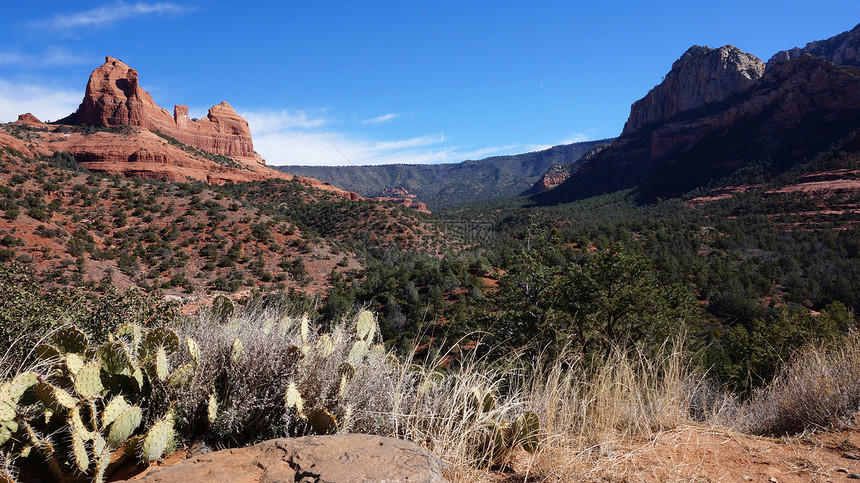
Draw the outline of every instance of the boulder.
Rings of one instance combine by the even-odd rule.
[[[328,436],[311,436],[270,440],[250,447],[218,451],[197,456],[172,466],[151,472],[139,481],[150,483],[173,483],[199,481],[209,483],[222,483],[329,482],[447,482],[444,475],[445,465],[441,460],[411,443],[396,439],[362,434],[344,434]]]

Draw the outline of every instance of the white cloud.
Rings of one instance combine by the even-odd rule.
[[[122,2],[95,8],[84,12],[57,15],[52,18],[31,23],[33,27],[67,30],[76,28],[97,27],[114,23],[124,19],[144,16],[152,14],[180,14],[189,12],[195,9],[169,3],[156,3],[152,4],[142,3],[129,4]]]
[[[86,63],[91,63],[93,59],[58,48],[51,48],[38,55],[32,55],[22,54],[15,52],[0,52],[0,65],[24,65],[28,67],[42,67],[85,64]]]
[[[285,109],[280,111],[247,112],[243,114],[253,130],[261,135],[280,132],[293,129],[317,129],[330,123],[330,120],[326,118],[321,114],[316,115],[312,114],[308,114],[302,111],[290,111]]]
[[[446,146],[442,135],[427,135],[401,139],[375,140],[365,135],[335,129],[336,122],[320,114],[312,117],[305,116],[299,111],[261,111],[240,113],[249,123],[256,150],[272,165],[357,165],[380,164],[422,164],[448,162],[458,162],[468,159],[474,159],[498,153],[515,146],[490,147],[472,151],[462,151],[458,146]]]
[[[376,125],[385,123],[400,117],[402,116],[402,114],[393,113],[389,113],[361,121],[362,124],[369,124]]]
[[[74,112],[80,103],[83,96],[82,92],[48,86],[13,82],[0,79],[0,122],[8,122],[16,120],[19,114],[30,112],[43,121],[60,119]]]

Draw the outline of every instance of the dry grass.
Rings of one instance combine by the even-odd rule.
[[[845,421],[855,411],[860,410],[860,334],[854,333],[837,344],[806,346],[793,360],[784,366],[769,385],[755,393],[745,408],[744,424],[748,430],[758,434],[779,435],[798,433],[808,430],[826,429]]]
[[[466,356],[456,371],[442,369],[450,354],[439,354],[431,361],[396,361],[378,348],[352,363],[356,372],[348,385],[341,390],[341,369],[357,339],[354,317],[339,322],[327,336],[333,342],[331,354],[323,356],[316,346],[322,336],[311,323],[303,336],[298,318],[285,318],[287,310],[250,308],[224,322],[205,313],[180,327],[181,334],[191,336],[200,344],[202,359],[192,385],[170,395],[183,419],[182,433],[191,438],[203,435],[215,446],[238,446],[270,437],[293,435],[309,430],[284,403],[287,385],[295,382],[307,407],[325,407],[339,420],[338,432],[364,432],[408,439],[426,448],[449,463],[452,479],[462,481],[500,481],[499,469],[516,468],[506,481],[699,481],[697,474],[719,474],[720,450],[737,445],[743,430],[781,434],[828,427],[841,421],[860,405],[860,337],[855,333],[838,346],[806,348],[744,406],[693,368],[681,333],[654,355],[631,349],[615,349],[594,365],[573,357],[528,359],[513,352],[506,361],[489,361]],[[493,428],[505,427],[527,412],[534,412],[540,421],[538,449],[533,455],[513,446],[499,449],[487,443]],[[219,417],[213,425],[206,421],[206,403],[213,392],[219,399]],[[232,358],[235,339],[244,341],[241,358]],[[806,462],[797,471],[812,471]]]
[[[417,390],[397,414],[398,430],[401,436],[420,443],[450,463],[455,479],[470,481],[491,478],[492,474],[486,473],[488,458],[475,450],[488,421],[509,421],[525,411],[535,411],[541,422],[539,451],[533,455],[512,452],[526,468],[518,477],[552,481],[586,480],[624,464],[625,456],[613,454],[615,448],[635,438],[646,437],[686,424],[725,425],[736,413],[736,403],[691,369],[683,347],[683,335],[665,345],[657,358],[651,358],[638,351],[617,349],[611,352],[598,367],[586,368],[577,360],[540,360],[528,369],[514,357],[504,366],[490,371],[481,360],[468,360],[456,374],[442,375],[435,369],[439,361],[428,365],[415,381]],[[493,389],[499,398],[495,408],[480,418],[470,417],[472,395],[475,388]]]
[[[301,317],[289,317],[287,309],[261,309],[252,307],[223,322],[205,312],[179,329],[182,335],[192,337],[200,347],[201,361],[191,385],[170,393],[182,418],[181,432],[191,438],[204,434],[208,443],[220,446],[240,446],[268,438],[302,435],[310,430],[297,412],[286,407],[285,397],[288,386],[295,383],[306,409],[323,408],[336,418],[338,432],[393,433],[390,414],[396,397],[397,366],[390,363],[384,350],[374,350],[349,362],[355,371],[341,392],[341,365],[345,363],[356,340],[355,319],[343,319],[327,336],[332,342],[331,353],[324,356],[316,345],[322,334],[318,333],[314,323],[310,320],[303,335]],[[214,423],[208,423],[207,406],[211,394],[215,395],[218,405],[218,415]],[[234,357],[234,344],[237,339],[242,341],[241,357]],[[188,361],[188,355],[179,351],[186,360],[177,360],[177,365]]]

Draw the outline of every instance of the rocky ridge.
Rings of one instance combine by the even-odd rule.
[[[764,162],[772,172],[779,172],[825,149],[860,128],[860,68],[811,55],[804,55],[783,61],[772,61],[765,71],[761,61],[732,47],[717,49],[693,47],[676,62],[664,81],[633,105],[624,133],[607,148],[588,161],[561,187],[547,193],[546,200],[571,199],[635,187],[644,199],[676,196],[726,176],[753,161]],[[823,46],[838,45],[840,49],[829,49],[832,59],[849,59],[853,36],[860,28],[811,45]]]
[[[635,102],[631,107],[631,112],[622,134],[629,134],[648,124],[667,120],[680,113],[723,101],[728,98],[751,87],[764,73],[764,63],[754,55],[748,54],[733,46],[728,45],[715,49],[695,45],[689,49],[672,65],[672,69],[665,77],[662,83],[655,87],[643,98]]]
[[[860,23],[851,30],[828,39],[808,43],[803,49],[797,48],[780,51],[773,55],[767,64],[768,68],[778,62],[796,59],[806,54],[817,56],[836,64],[860,67]]]

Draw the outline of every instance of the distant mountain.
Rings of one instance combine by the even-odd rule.
[[[517,195],[529,190],[547,171],[551,166],[559,164],[567,165],[574,164],[594,146],[607,143],[612,140],[598,140],[557,146],[541,151],[505,156],[497,156],[475,161],[471,160],[453,164],[412,165],[404,164],[360,166],[272,166],[280,171],[294,175],[314,178],[366,197],[385,196],[388,189],[404,190],[434,210],[472,202]]]
[[[859,25],[850,31],[827,40],[809,43],[805,49],[795,49],[777,54],[766,66],[762,61],[731,46],[715,49],[693,46],[675,63],[663,82],[634,104],[622,135],[608,147],[586,162],[566,181],[557,188],[535,196],[542,202],[560,202],[630,188],[643,200],[676,196],[725,177],[751,164],[763,166],[772,174],[781,172],[817,154],[860,128],[860,68],[854,66],[860,45]]]

